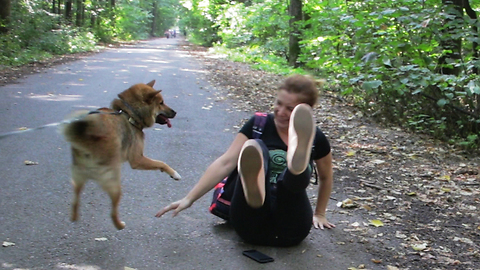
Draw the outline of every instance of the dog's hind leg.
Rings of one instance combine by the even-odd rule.
[[[71,221],[77,221],[78,219],[78,212],[80,201],[80,195],[83,188],[85,182],[83,179],[79,179],[78,176],[73,176],[72,180],[72,184],[74,189],[74,198],[72,204],[72,210]]]
[[[105,180],[100,182],[103,188],[109,195],[111,199],[112,203],[111,217],[114,224],[119,231],[125,227],[125,223],[120,220],[118,213],[118,208],[121,196],[121,187],[120,172],[120,168],[117,169],[114,169],[114,171],[112,179]]]
[[[111,217],[114,224],[117,229],[120,230],[124,228],[125,227],[125,223],[121,221],[120,220],[118,216],[118,206],[120,201],[121,195],[121,189],[120,184],[118,187],[113,190],[112,189],[108,191],[108,193],[112,201],[112,206]]]

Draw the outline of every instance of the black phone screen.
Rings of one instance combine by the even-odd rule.
[[[260,263],[274,262],[273,261],[275,260],[273,258],[256,250],[247,250],[242,252],[242,254]]]

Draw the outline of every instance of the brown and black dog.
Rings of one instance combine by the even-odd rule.
[[[128,161],[132,169],[151,170],[159,170],[168,174],[175,180],[180,180],[181,176],[164,162],[150,159],[143,155],[144,145],[144,137],[143,128],[152,127],[155,123],[171,125],[169,119],[175,116],[176,112],[166,105],[160,91],[153,88],[155,81],[145,84],[136,84],[119,94],[117,99],[112,100],[111,108],[102,108],[95,111],[77,113],[69,123],[64,125],[62,132],[66,139],[71,144],[72,154],[72,180],[74,188],[74,196],[71,219],[75,222],[78,218],[79,196],[86,181],[90,179],[95,180],[110,196],[112,203],[111,217],[116,228],[123,229],[126,225],[118,218],[118,207],[121,195],[121,166],[123,162]]]

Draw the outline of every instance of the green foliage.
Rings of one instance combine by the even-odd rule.
[[[306,70],[329,80],[338,92],[369,114],[377,116],[380,120],[396,124],[446,140],[452,140],[470,148],[480,145],[480,141],[477,135],[480,131],[480,80],[476,70],[480,68],[479,62],[472,47],[474,41],[479,41],[478,34],[472,33],[473,25],[480,26],[477,20],[459,17],[448,8],[433,0],[420,1],[410,0],[393,1],[389,0],[325,1],[316,0],[303,2],[305,19],[300,26],[301,54],[298,59]],[[255,67],[282,73],[290,73],[286,60],[288,56],[288,43],[290,32],[287,13],[287,1],[249,1],[247,5],[240,2],[225,3],[218,0],[204,1],[193,4],[206,7],[214,3],[218,6],[214,11],[198,8],[190,8],[184,23],[194,32],[205,27],[217,31],[220,39],[215,49],[235,60],[253,63]],[[206,36],[194,35],[203,44],[211,44]],[[461,53],[455,53],[457,42],[461,42]],[[209,24],[204,24],[207,17]]]
[[[366,111],[384,120],[408,127],[416,131],[429,133],[436,137],[446,140],[453,138],[470,138],[467,142],[479,144],[478,137],[471,135],[479,133],[479,76],[473,73],[474,68],[479,66],[470,48],[474,37],[471,31],[471,23],[470,19],[450,21],[451,15],[441,10],[437,3],[412,1],[351,1],[333,7],[327,1],[317,2],[309,2],[305,9],[311,16],[304,26],[301,62],[321,76],[332,74],[340,92]],[[451,52],[442,47],[448,40],[462,38],[463,42],[462,58],[457,60],[450,57]],[[459,75],[446,75],[439,72],[443,68],[459,69]],[[447,56],[445,64],[441,64],[439,60],[443,56]]]
[[[160,2],[156,0],[117,0],[117,6],[113,9],[108,5],[109,1],[85,0],[82,23],[82,27],[75,27],[73,23],[68,21],[64,18],[64,10],[59,14],[52,13],[50,3],[39,0],[23,1],[12,1],[11,22],[8,33],[0,35],[0,67],[16,66],[45,59],[56,55],[94,50],[98,42],[109,43],[125,40],[145,39],[151,35],[162,36],[165,29],[174,28],[180,7],[177,0],[168,0]],[[155,27],[156,31],[152,34],[153,16],[156,12]],[[77,11],[77,7],[73,6],[72,12]],[[62,4],[62,9],[66,8]],[[72,19],[77,16],[73,15]]]
[[[245,47],[241,47],[233,49],[228,48],[225,46],[215,46],[212,50],[215,54],[223,55],[233,61],[251,63],[253,68],[257,69],[285,75],[292,73],[292,69],[288,65],[287,61],[283,58],[272,54],[265,54],[263,49],[258,46]],[[301,73],[301,70],[296,73]]]
[[[2,49],[0,52],[0,66],[16,66],[45,59],[55,55],[72,53],[92,50],[95,46],[96,40],[92,33],[64,24],[59,24],[61,17],[42,10],[32,13],[31,10],[38,9],[36,2],[22,2],[14,6],[12,23],[9,27],[9,33],[0,36],[0,42]]]

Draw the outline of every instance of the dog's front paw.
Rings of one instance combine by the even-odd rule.
[[[120,230],[124,229],[125,227],[125,222],[120,221],[120,222],[117,223],[117,222],[114,224],[117,229]]]
[[[181,180],[181,177],[175,170],[173,175],[171,175],[171,179],[172,177],[173,179],[179,181],[177,180]]]

